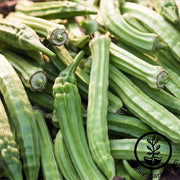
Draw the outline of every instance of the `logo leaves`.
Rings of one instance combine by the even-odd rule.
[[[157,145],[156,150],[160,149],[161,145]]]
[[[148,149],[152,151],[152,149],[148,144],[147,149]]]

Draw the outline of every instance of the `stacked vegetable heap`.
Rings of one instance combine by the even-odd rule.
[[[145,169],[152,176],[144,176],[136,172],[131,165],[129,160],[135,163],[134,147],[138,138],[148,132],[158,132],[170,139],[172,146],[172,154],[169,164],[180,161],[180,70],[180,25],[178,9],[178,4],[172,0],[154,0],[127,2],[119,0],[90,0],[84,1],[80,0],[64,1],[34,2],[24,0],[17,3],[15,12],[12,12],[5,17],[1,16],[0,21],[0,154],[0,177],[6,177],[11,180],[20,180],[24,179],[31,180],[41,179],[54,180],[62,179],[73,180],[106,180],[135,179],[139,180],[150,179],[160,179],[152,177],[154,173],[162,173],[164,168],[155,170]],[[161,147],[162,151],[161,156],[168,157],[168,146],[162,143]],[[142,158],[147,154],[146,144],[141,149]],[[143,168],[140,164],[136,166]]]

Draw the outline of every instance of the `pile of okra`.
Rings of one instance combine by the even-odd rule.
[[[24,0],[19,0],[15,8],[15,12],[11,12],[6,16],[0,15],[0,179],[19,180],[105,180],[158,180],[165,174],[167,167],[176,162],[176,168],[170,171],[175,175],[180,163],[180,13],[180,4],[178,0],[128,0],[82,0],[35,2]],[[144,140],[141,144],[141,149],[137,149],[140,155],[139,162],[134,153],[135,145],[140,137],[151,132],[164,136],[170,142],[172,149],[172,154],[166,165],[156,169],[144,167],[145,155],[152,159],[152,151],[156,155],[160,154],[162,159],[166,159],[169,155],[169,147],[162,139],[153,137],[152,142]],[[138,173],[138,168],[145,174]],[[148,142],[153,146],[148,146]],[[161,145],[156,146],[157,142]]]

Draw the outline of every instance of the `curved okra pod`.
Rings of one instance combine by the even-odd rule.
[[[108,95],[109,63],[109,54],[110,40],[108,37],[101,35],[95,34],[95,38],[90,42],[90,46],[92,57],[92,66],[90,75],[89,90],[88,98],[87,117],[87,135],[92,156],[93,159],[99,167],[109,179],[113,179],[115,175],[115,168],[114,161],[110,153],[109,141],[108,136],[107,115],[108,99]]]
[[[68,151],[63,138],[61,131],[59,129],[59,131],[56,136],[54,145],[54,149],[57,162],[58,165],[60,169],[63,174],[64,177],[69,180],[77,180],[80,178],[77,175],[77,174],[74,168],[71,160],[69,156]]]
[[[122,99],[128,109],[145,123],[149,125],[152,128],[166,136],[172,141],[176,143],[180,143],[180,122],[178,118],[173,114],[166,109],[161,105],[156,102],[150,98],[145,94],[128,78],[114,67],[110,64],[110,74],[111,74],[109,82],[113,85],[116,92]]]
[[[39,38],[35,32],[34,30],[33,30],[29,27],[19,22],[12,21],[3,19],[3,20],[0,21],[0,41],[2,41],[10,45],[11,46],[28,51],[29,50],[31,50],[40,51],[49,56],[55,56],[55,54],[47,48],[40,42]]]
[[[1,113],[0,120],[0,150],[1,164],[2,170],[0,167],[0,178],[4,175],[10,179],[15,180],[23,180],[22,171],[22,167],[21,162],[19,158],[20,154],[16,143],[12,132],[11,131],[10,125],[8,121],[8,117],[7,116],[3,105],[0,98],[0,115]],[[1,171],[3,171],[3,173],[1,176]]]
[[[58,168],[55,158],[54,150],[53,149],[53,145],[49,131],[44,118],[40,111],[34,111],[38,128],[39,140],[40,144],[41,156],[40,156],[42,167],[43,175],[44,179],[61,180],[63,180],[62,176],[59,171]]]
[[[6,57],[9,62],[15,69],[20,76],[21,79],[24,84],[27,88],[31,88],[34,91],[42,91],[46,86],[47,81],[47,77],[45,73],[41,67],[38,67],[34,65],[21,56],[18,55],[10,51],[6,51],[0,50],[2,54]]]
[[[179,55],[180,47],[180,42],[179,44],[180,38],[180,34],[176,28],[174,27],[169,23],[160,15],[154,11],[149,8],[146,7],[135,3],[125,3],[122,7],[122,8],[124,12],[129,14],[135,18],[137,19],[148,27],[148,29],[152,31],[157,34],[160,39],[165,43],[166,43],[169,48],[171,51],[175,56],[180,63],[180,53]]]
[[[124,41],[128,44],[135,47],[154,52],[157,50],[166,47],[161,43],[159,41],[157,35],[156,35],[152,33],[143,33],[135,29],[128,24],[123,18],[120,13],[118,2],[117,0],[101,0],[100,5],[100,12],[105,24],[111,32],[117,36],[120,39]]]
[[[52,44],[60,46],[60,45],[65,44],[68,38],[68,34],[66,30],[64,25],[57,24],[53,22],[48,21],[41,18],[34,17],[25,15],[25,14],[18,12],[14,13],[10,13],[6,18],[8,20],[15,20],[27,25],[28,26],[30,27],[40,35],[41,35],[47,38],[50,42]]]
[[[81,101],[79,93],[76,84],[75,71],[78,65],[84,54],[82,50],[76,57],[74,62],[63,71],[60,74],[56,79],[53,88],[53,94],[55,98],[54,103],[55,112],[64,138],[65,143],[71,159],[78,175],[80,179],[84,179],[88,180],[95,179],[100,180],[104,180],[105,178],[96,166],[92,159],[88,146],[84,129],[81,108]]]
[[[27,180],[34,180],[38,178],[40,162],[39,161],[40,154],[39,145],[39,141],[37,131],[37,126],[34,115],[33,114],[32,108],[22,84],[21,81],[13,68],[9,63],[7,59],[2,55],[0,55],[0,81],[1,87],[0,85],[0,90],[3,96],[8,109],[15,128],[17,141],[20,149],[21,155],[21,157],[23,161],[23,167],[26,177]]]
[[[117,159],[122,160],[120,159],[129,160],[135,160],[136,162],[136,158],[134,154],[134,148],[136,143],[138,139],[117,139],[113,140],[110,140],[111,150],[111,152],[114,158]],[[148,151],[149,151],[146,146],[148,145],[147,140],[141,140],[139,144],[138,145],[138,157],[140,161],[144,161],[144,156],[146,156]],[[180,153],[179,144],[171,144],[172,146],[172,154],[171,158],[169,162],[171,164],[176,160],[180,161]],[[159,141],[159,144],[161,144],[161,149],[162,163],[165,162],[169,155],[169,147],[167,143],[163,141]]]
[[[87,7],[81,4],[75,3],[76,2],[64,1],[58,1],[40,2],[34,2],[34,3],[30,1],[19,1],[16,7],[16,11],[23,12],[24,14],[32,16],[41,17],[45,19],[67,19],[72,18],[76,16],[79,16],[89,14],[95,14],[97,13],[96,9]]]

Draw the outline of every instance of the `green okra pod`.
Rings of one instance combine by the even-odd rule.
[[[29,61],[23,57],[10,51],[4,50],[0,50],[2,54],[6,57],[9,62],[15,69],[19,75],[23,83],[27,88],[31,88],[34,91],[42,91],[46,86],[47,81],[47,77],[45,73],[42,68],[37,66],[38,65],[33,64]]]
[[[128,78],[114,67],[110,64],[110,74],[111,74],[109,82],[113,85],[116,92],[122,99],[126,106],[136,117],[140,118],[143,122],[147,124],[152,128],[166,136],[172,141],[175,143],[179,143],[180,141],[180,122],[175,115],[170,112],[165,108],[150,98],[145,94]]]
[[[114,34],[121,40],[132,46],[146,50],[154,52],[159,49],[164,48],[164,44],[163,46],[158,39],[157,35],[156,35],[152,33],[143,33],[135,29],[126,22],[121,15],[120,12],[118,3],[120,3],[116,0],[114,1],[112,0],[101,0],[100,5],[100,12],[102,17],[103,17],[105,25],[107,26],[110,31]]]
[[[78,175],[80,179],[85,179],[89,180],[91,179],[104,180],[105,178],[99,170],[93,161],[89,150],[85,134],[83,123],[81,108],[81,101],[77,86],[76,85],[75,71],[78,65],[84,54],[82,50],[75,58],[76,61],[69,66],[63,71],[60,74],[56,79],[53,87],[54,103],[55,112],[60,126],[65,143],[71,159]]]
[[[97,13],[96,9],[89,7],[84,6],[84,5],[73,2],[67,1],[58,1],[40,2],[34,2],[34,3],[30,1],[19,1],[16,7],[16,11],[22,12],[27,15],[39,17],[41,17],[45,19],[67,19],[72,18],[76,16],[79,16],[89,14],[95,14]]]
[[[21,156],[23,163],[23,169],[25,173],[26,177],[27,180],[34,180],[38,178],[40,162],[39,161],[40,154],[39,145],[39,141],[37,131],[37,126],[34,115],[33,116],[32,106],[31,106],[27,96],[20,79],[19,78],[15,71],[6,58],[2,55],[0,55],[0,62],[1,60],[0,67],[0,90],[3,96],[15,128],[16,136],[17,140],[20,150]]]
[[[27,25],[28,26],[30,27],[40,35],[47,38],[50,42],[52,44],[57,45],[61,46],[59,45],[65,44],[68,39],[68,34],[66,30],[64,25],[62,25],[39,18],[25,15],[25,14],[18,12],[14,13],[10,13],[6,18],[8,20],[15,20]]]
[[[71,159],[70,159],[68,151],[63,138],[61,131],[59,129],[59,131],[56,136],[54,145],[54,149],[57,162],[58,165],[60,169],[63,174],[64,177],[69,180],[78,180],[79,178],[73,166]]]
[[[89,44],[91,50],[92,58],[92,66],[90,75],[89,90],[88,96],[87,119],[87,135],[92,156],[93,159],[99,167],[109,179],[113,179],[115,175],[115,168],[114,161],[110,153],[109,141],[108,136],[107,116],[108,98],[108,90],[109,68],[109,57],[110,39],[103,35],[99,35],[95,33],[94,39]]]
[[[123,12],[124,12],[129,14],[140,21],[141,22],[151,31],[157,34],[160,39],[165,43],[176,58],[180,63],[180,53],[179,55],[180,45],[179,43],[180,39],[180,34],[176,28],[174,27],[168,22],[160,15],[154,11],[149,8],[143,6],[135,3],[126,3],[122,6]]]
[[[1,165],[2,169],[0,169],[0,176],[3,176],[4,175],[10,179],[14,180],[18,179],[19,180],[23,180],[22,171],[22,166],[21,162],[19,158],[20,155],[17,144],[16,145],[15,139],[11,130],[7,115],[5,111],[5,110],[0,98],[0,115],[1,113],[0,120],[0,149]],[[1,175],[1,173],[3,170],[3,174]]]
[[[16,48],[22,49],[26,51],[31,50],[33,50],[40,51],[49,56],[55,56],[55,54],[43,45],[40,41],[38,36],[35,32],[34,30],[33,30],[29,27],[19,22],[9,21],[11,20],[6,20],[2,19],[0,23],[0,41],[4,42]]]
[[[61,180],[63,180],[62,176],[59,171],[58,168],[55,158],[54,150],[53,149],[53,145],[50,134],[49,133],[48,126],[47,128],[46,122],[42,114],[38,111],[34,111],[38,128],[39,140],[40,144],[41,156],[40,156],[42,167],[43,175],[44,179]]]

